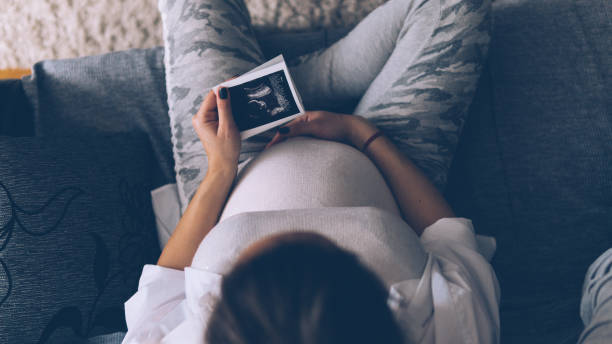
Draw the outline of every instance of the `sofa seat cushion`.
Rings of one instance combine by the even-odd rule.
[[[152,186],[148,171],[153,163],[152,153],[145,136],[128,136],[73,138],[16,138],[0,137],[0,247],[0,343],[68,343],[79,342],[89,337],[126,330],[123,303],[136,291],[140,273],[144,264],[156,262],[159,252],[150,205],[149,191]]]
[[[509,206],[507,225],[498,227],[496,235],[499,244],[498,257],[495,263],[502,287],[502,321],[505,340],[512,343],[575,343],[582,327],[579,315],[579,303],[584,275],[590,263],[612,245],[612,84],[612,41],[611,2],[607,0],[587,1],[559,1],[501,0],[494,3],[494,25],[490,59],[494,118],[507,193],[505,200]]]

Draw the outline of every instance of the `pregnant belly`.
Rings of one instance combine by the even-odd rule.
[[[234,188],[228,199],[220,220],[242,212],[293,209],[303,209],[327,207],[373,206],[396,214],[400,214],[395,201],[384,179],[374,164],[362,153],[350,146],[335,142],[303,137],[297,137],[271,147],[250,162],[240,173]]]

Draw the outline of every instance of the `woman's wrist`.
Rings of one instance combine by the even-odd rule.
[[[361,150],[363,146],[370,137],[378,132],[378,128],[372,124],[364,118],[356,115],[350,115],[349,122],[349,143],[356,148]]]
[[[236,171],[231,169],[214,166],[209,166],[209,167],[204,178],[200,184],[189,205],[191,207],[199,207],[202,205],[192,205],[192,203],[199,204],[203,202],[209,205],[213,203],[223,203],[227,197],[228,194],[235,179]]]
[[[218,163],[210,162],[206,175],[209,176],[219,177],[221,178],[233,180],[237,173],[237,164],[222,163]]]

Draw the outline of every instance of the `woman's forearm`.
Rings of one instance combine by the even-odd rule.
[[[369,144],[364,153],[371,159],[382,173],[394,196],[407,223],[420,235],[425,228],[441,218],[455,216],[450,206],[436,188],[412,161],[399,151],[395,145],[384,136],[377,138]],[[378,130],[362,118],[354,116],[351,135],[351,142],[360,150],[367,139]]]
[[[236,173],[235,169],[209,169],[204,179],[200,185],[164,249],[158,261],[157,265],[181,270],[190,265],[200,243],[217,222],[221,211],[225,203]]]

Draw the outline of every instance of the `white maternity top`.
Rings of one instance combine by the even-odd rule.
[[[137,293],[125,303],[128,332],[123,343],[203,343],[208,318],[219,295],[222,276],[228,272],[243,249],[259,239],[275,233],[291,231],[313,231],[324,235],[340,246],[356,253],[367,266],[377,273],[389,288],[388,303],[410,343],[498,343],[500,337],[498,308],[500,291],[494,271],[482,253],[491,253],[491,240],[477,240],[470,220],[458,218],[442,219],[425,229],[420,239],[402,219],[383,178],[369,159],[351,147],[333,142],[302,138],[296,138],[267,150],[244,168],[223,212],[222,219],[200,244],[191,266],[182,271],[151,265],[144,266]]]

